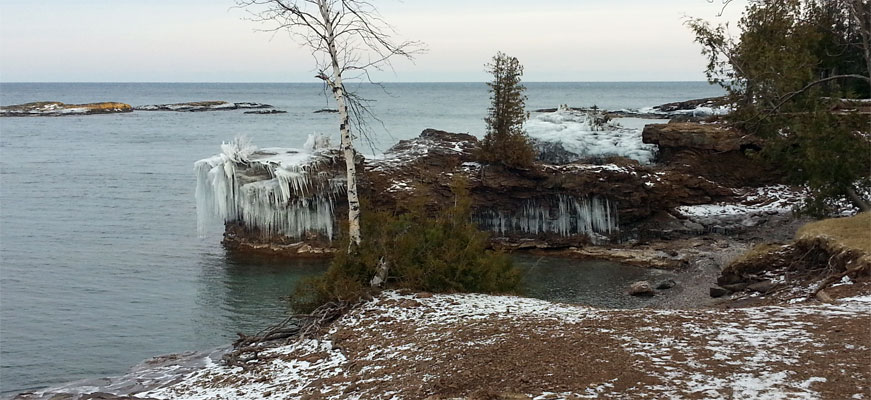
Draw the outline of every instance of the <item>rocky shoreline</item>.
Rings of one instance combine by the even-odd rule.
[[[116,102],[106,102],[82,104],[66,104],[55,101],[44,101],[6,106],[0,106],[0,117],[41,117],[74,116],[104,114],[127,113],[138,111],[204,112],[209,111],[256,110],[245,113],[260,114],[274,114],[287,113],[284,111],[276,110],[269,104],[250,102],[206,101],[166,104],[132,106],[128,104]]]
[[[241,368],[221,363],[222,350],[162,357],[146,362],[124,377],[82,382],[20,395],[16,399],[151,399],[272,398],[339,399],[351,398],[492,399],[660,398],[863,398],[871,388],[867,326],[871,325],[871,252],[842,247],[823,235],[798,230],[809,221],[792,215],[792,208],[806,196],[802,188],[782,185],[782,177],[747,155],[766,144],[712,122],[651,124],[640,132],[612,131],[611,135],[633,135],[654,149],[649,160],[623,156],[591,157],[575,153],[562,163],[550,158],[529,171],[477,164],[473,155],[478,143],[474,136],[427,129],[417,138],[400,142],[379,158],[358,161],[362,191],[376,206],[401,210],[405,199],[426,192],[427,208],[435,210],[452,200],[451,185],[458,175],[468,182],[476,223],[493,233],[493,249],[581,259],[604,259],[630,265],[674,271],[673,282],[642,289],[653,298],[646,309],[612,310],[508,296],[385,292],[354,308],[325,330],[295,341],[275,343]],[[334,250],[335,221],[342,220],[343,201],[332,202],[343,191],[344,160],[314,136],[302,149],[255,149],[237,142],[221,154],[198,162],[198,207],[219,205],[226,213],[217,217],[225,224],[224,245],[230,253],[286,257],[329,257]],[[215,197],[215,193],[252,193],[252,199],[267,199],[284,184],[289,188],[280,202],[295,223],[291,226],[257,225],[258,212],[271,217],[270,204]],[[587,124],[587,110],[540,110],[552,121]],[[716,98],[659,107],[653,116],[713,106]],[[795,269],[813,250],[817,260],[828,257],[831,271]],[[232,191],[204,187],[230,169],[234,175],[225,179]],[[760,243],[782,243],[751,258],[746,255]],[[237,214],[247,215],[251,220],[226,219]],[[634,151],[626,153],[644,158],[648,153]],[[233,161],[237,154],[245,154],[245,162]],[[563,142],[556,151],[570,152]],[[218,103],[200,107],[229,107]],[[231,207],[254,207],[237,212]]]

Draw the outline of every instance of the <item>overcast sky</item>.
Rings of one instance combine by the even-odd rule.
[[[525,81],[680,81],[703,80],[704,61],[690,31],[683,24],[684,17],[701,17],[716,22],[734,21],[744,4],[732,3],[718,19],[719,0],[618,0],[375,0],[385,18],[396,27],[402,39],[424,41],[429,51],[414,62],[397,62],[394,71],[375,77],[383,81],[483,81],[488,79],[483,66],[498,49],[519,58],[525,69]],[[0,0],[0,82],[312,82],[313,58],[286,35],[257,32],[262,26],[245,19],[246,11],[232,7],[234,0]]]

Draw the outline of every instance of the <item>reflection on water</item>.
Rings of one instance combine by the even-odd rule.
[[[526,296],[558,302],[582,304],[606,308],[636,308],[646,306],[650,299],[627,295],[628,287],[634,282],[641,280],[649,280],[653,285],[674,275],[668,271],[635,267],[608,261],[570,259],[566,258],[548,258],[525,255],[518,255],[514,257],[516,263],[524,273],[524,287]]]
[[[320,274],[325,271],[329,264],[328,260],[301,259],[297,260],[279,260],[272,258],[222,256],[218,259],[203,258],[198,280],[196,300],[195,328],[205,332],[197,332],[197,337],[210,336],[205,333],[220,332],[235,340],[235,333],[253,334],[285,318],[288,312],[288,308],[286,298],[304,277]]]

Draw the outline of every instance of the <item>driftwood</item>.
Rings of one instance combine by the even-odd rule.
[[[233,343],[233,349],[222,357],[223,361],[230,366],[239,366],[246,369],[251,361],[264,360],[271,358],[260,354],[265,350],[293,342],[318,333],[353,307],[353,303],[342,301],[337,301],[324,304],[309,314],[297,314],[291,315],[276,325],[267,328],[251,336],[238,333],[239,338]]]

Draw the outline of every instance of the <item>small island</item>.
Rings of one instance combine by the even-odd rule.
[[[55,101],[43,101],[16,105],[4,106],[0,106],[0,117],[25,117],[48,116],[66,116],[121,113],[128,113],[133,111],[133,107],[128,104],[116,102],[107,102],[80,104],[67,104]]]

